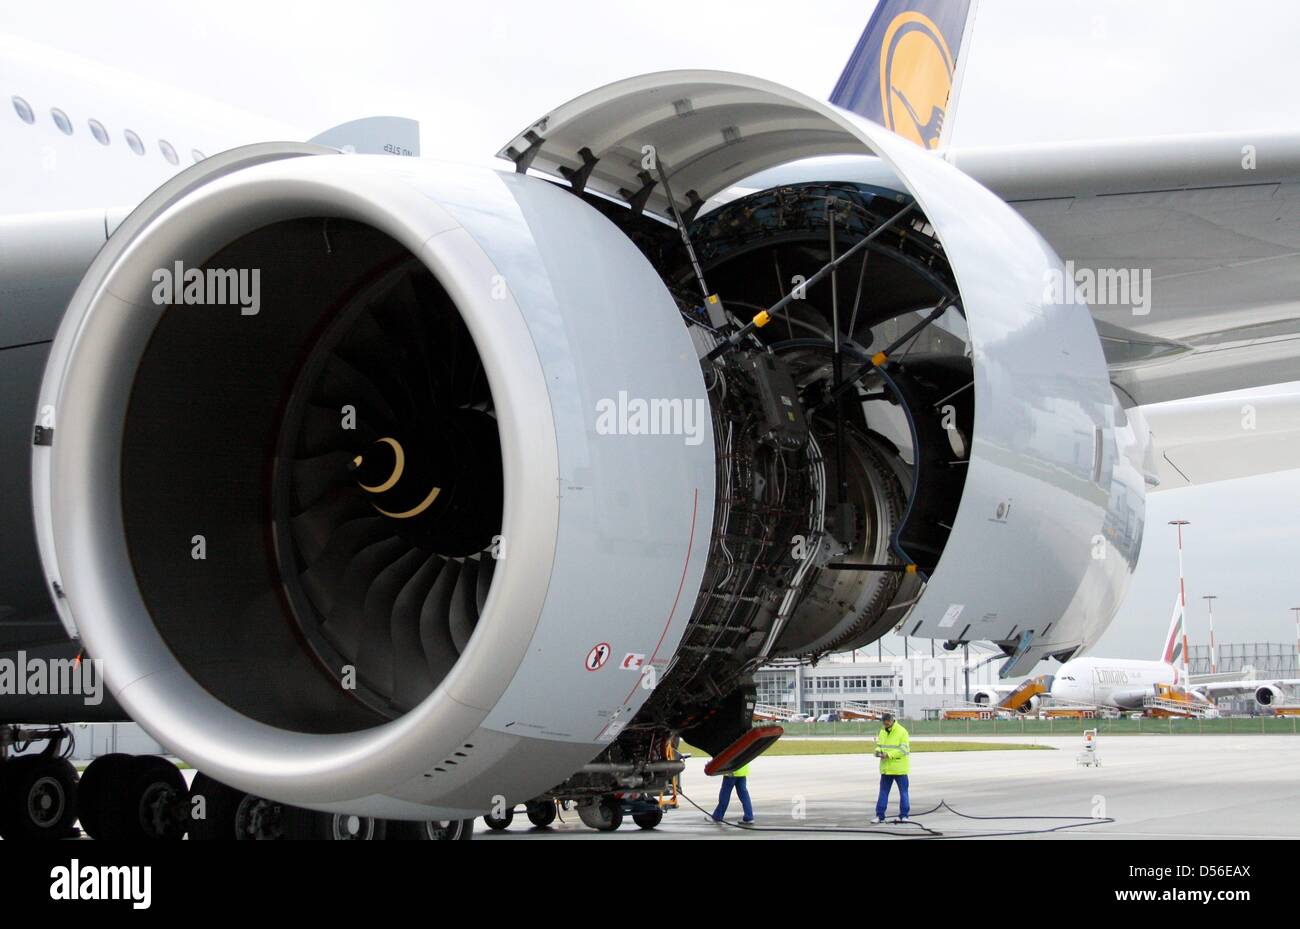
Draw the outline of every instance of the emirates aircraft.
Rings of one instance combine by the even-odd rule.
[[[75,806],[91,836],[457,836],[469,818],[522,805],[542,825],[564,799],[594,828],[614,829],[637,796],[661,789],[682,766],[669,747],[679,735],[729,772],[764,751],[780,732],[752,721],[757,667],[862,647],[889,632],[1003,648],[1006,676],[1085,653],[1114,617],[1139,557],[1147,493],[1293,467],[1300,394],[1274,388],[1250,403],[1217,393],[1300,381],[1300,111],[1288,77],[1300,6],[1268,3],[1265,30],[1223,30],[1220,3],[1188,3],[1176,18],[1153,5],[1097,0],[1083,23],[1064,5],[956,0],[881,0],[828,103],[754,76],[703,70],[648,74],[601,87],[502,132],[500,168],[456,166],[427,158],[407,120],[364,120],[308,139],[13,39],[0,43],[0,301],[0,522],[0,719],[5,761],[0,828],[6,838],[68,835]],[[195,769],[208,814],[197,820],[176,767],[158,758],[106,755],[77,778],[60,756],[70,722],[129,718]],[[102,703],[49,685],[54,673],[103,674]],[[43,686],[5,686],[4,666],[12,669],[45,668]],[[1055,67],[1062,46],[1090,50],[1087,70]],[[1079,127],[1078,142],[1040,141],[1044,123]],[[50,751],[13,758],[10,746],[43,739]]]
[[[1087,656],[1072,659],[1064,663],[1052,679],[1050,694],[1054,702],[1093,705],[1116,710],[1142,710],[1146,698],[1157,697],[1163,687],[1179,691],[1202,701],[1209,701],[1219,697],[1250,694],[1259,708],[1269,708],[1294,700],[1300,678],[1261,679],[1249,674],[1220,674],[1193,676],[1188,671],[1185,659],[1184,609],[1180,596],[1175,602],[1170,626],[1159,658],[1155,660],[1115,659]]]

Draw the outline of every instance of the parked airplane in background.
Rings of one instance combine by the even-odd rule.
[[[1173,617],[1158,660],[1117,659],[1087,656],[1072,659],[1064,663],[1054,677],[1050,691],[1053,702],[1090,705],[1120,710],[1142,710],[1144,699],[1157,695],[1161,688],[1179,689],[1204,702],[1226,696],[1252,694],[1257,706],[1263,708],[1285,703],[1300,687],[1300,678],[1259,679],[1248,675],[1189,675],[1183,661],[1183,609],[1180,598],[1175,601]]]
[[[1190,397],[1299,380],[1300,136],[1295,119],[1210,133],[1160,125],[1171,103],[1153,99],[1145,134],[1061,143],[963,147],[980,107],[981,48],[1007,28],[1072,42],[1075,12],[1036,2],[1010,23],[1003,4],[882,0],[829,104],[759,78],[707,70],[655,73],[604,86],[545,113],[502,146],[502,171],[411,158],[419,150],[404,121],[358,121],[308,141],[273,141],[181,105],[150,126],[147,96],[7,41],[0,128],[6,215],[0,218],[0,474],[10,491],[0,501],[0,649],[100,660],[110,693],[97,718],[130,718],[197,770],[212,818],[193,824],[175,766],[112,755],[94,762],[80,785],[81,819],[92,835],[383,835],[385,822],[459,822],[500,804],[572,801],[593,828],[616,828],[623,794],[661,790],[682,767],[668,747],[679,734],[727,773],[761,753],[780,733],[752,725],[757,667],[866,646],[894,629],[948,643],[995,642],[1014,677],[1048,656],[1068,661],[1097,642],[1123,599],[1142,544],[1146,492],[1293,467],[1300,397],[1260,399],[1253,428],[1231,427],[1241,402]],[[1259,42],[1300,28],[1300,7],[1279,3],[1266,34],[1222,31],[1217,3],[1177,19],[1212,40],[1220,80],[1190,98],[1205,107],[1266,99],[1293,106],[1285,56],[1262,55]],[[54,750],[4,764],[0,833],[66,835],[79,785]],[[64,739],[60,725],[88,719],[84,702],[33,692],[1,698],[0,740]],[[1089,8],[1140,32],[1189,83],[1210,69],[1138,5],[1107,0]],[[259,294],[237,304],[221,295],[255,271]],[[1123,100],[1142,96],[1127,62]],[[1090,76],[1110,73],[1102,46]],[[1027,78],[1046,93],[1049,67]]]

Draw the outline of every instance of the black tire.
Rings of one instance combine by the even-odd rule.
[[[632,818],[635,824],[642,829],[648,830],[653,829],[660,825],[663,819],[664,813],[662,809],[634,813]]]
[[[472,839],[474,820],[451,820],[449,821],[387,821],[387,839],[392,840],[466,841]]]
[[[188,789],[183,776],[173,763],[158,756],[137,756],[129,758],[129,763],[106,769],[103,783],[99,786],[97,820],[98,837],[106,840],[151,841],[175,841],[183,839],[189,825],[189,798]]]
[[[81,776],[78,793],[78,813],[82,830],[93,839],[103,838],[100,826],[100,811],[106,785],[119,783],[124,776],[123,772],[132,764],[133,756],[121,753],[114,753],[97,757],[90,763]]]
[[[236,830],[236,819],[241,804],[248,795],[202,773],[197,773],[191,785],[191,814],[197,809],[203,814],[201,818],[192,818],[189,827],[189,838],[194,841],[229,840],[240,838]]]
[[[585,825],[598,831],[615,831],[622,825],[623,817],[622,803],[618,799],[611,797],[606,797],[593,804],[580,805],[578,809],[579,817]]]
[[[288,840],[340,841],[376,841],[385,839],[387,824],[385,820],[362,816],[324,812],[283,805],[281,822],[283,837]]]
[[[0,763],[0,838],[9,841],[25,841],[63,839],[75,835],[76,808],[78,780],[75,768],[64,758],[41,756],[26,756]]]
[[[499,818],[490,814],[485,814],[483,817],[485,824],[494,831],[502,831],[508,828],[513,821],[514,815],[514,810],[510,809],[505,812],[503,817]]]
[[[538,828],[546,828],[551,826],[557,818],[556,804],[552,801],[543,801],[537,803],[529,804],[527,810],[527,816],[531,824]]]

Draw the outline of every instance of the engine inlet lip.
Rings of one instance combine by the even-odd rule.
[[[46,384],[43,396],[58,396],[59,440],[50,451],[47,519],[68,608],[75,616],[90,653],[104,661],[105,679],[122,706],[167,748],[206,772],[234,786],[303,803],[331,803],[369,795],[419,775],[431,758],[444,755],[481,724],[517,669],[540,614],[556,540],[558,505],[537,487],[546,478],[523,466],[526,447],[532,460],[556,445],[543,374],[517,304],[470,283],[493,281],[495,269],[484,252],[452,216],[405,178],[380,169],[368,156],[329,156],[256,164],[184,194],[141,229],[127,226],[130,239],[112,261],[93,269],[68,314],[81,319],[53,393]],[[363,222],[390,236],[424,263],[460,307],[485,367],[501,424],[505,498],[502,528],[532,557],[503,563],[493,583],[482,621],[507,625],[485,643],[478,634],[438,689],[403,717],[359,732],[322,735],[288,732],[247,719],[205,692],[175,659],[154,625],[132,572],[120,503],[123,417],[136,369],[164,309],[148,300],[151,271],[181,258],[196,266],[238,234],[275,220],[327,215]]]

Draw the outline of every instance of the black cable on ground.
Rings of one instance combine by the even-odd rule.
[[[948,834],[930,828],[910,817],[906,822],[894,821],[893,826],[915,826],[922,834],[913,831],[899,832],[876,828],[801,826],[767,826],[747,825],[725,820],[713,820],[712,813],[699,806],[687,795],[678,791],[679,795],[714,822],[744,831],[756,832],[809,833],[842,834],[902,837],[918,839],[950,839],[1007,837],[1027,835],[1043,835],[1087,826],[1114,823],[1114,818],[1054,815],[1017,815],[985,816],[962,813],[943,800],[932,807],[915,815],[924,816],[944,810],[964,819],[987,821],[994,820],[1078,820],[1053,827],[1024,830],[1011,830],[999,832]]]

